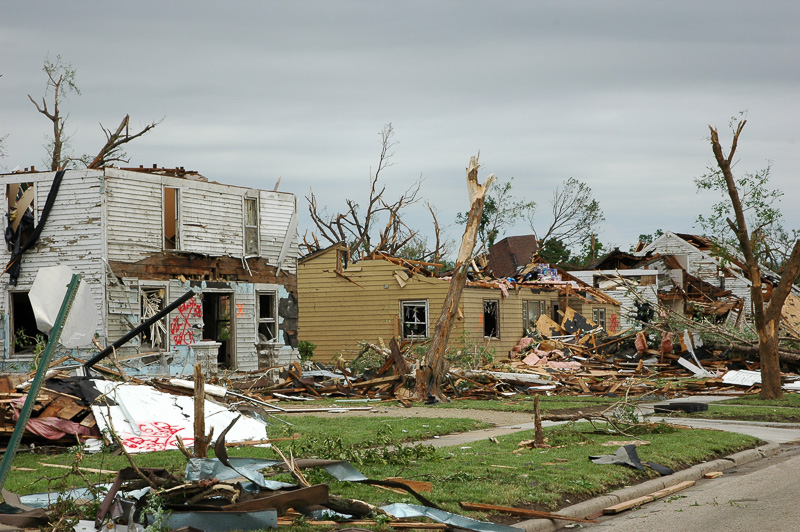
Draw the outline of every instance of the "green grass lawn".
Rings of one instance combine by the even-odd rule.
[[[389,445],[432,438],[436,435],[450,434],[486,428],[489,424],[467,419],[435,418],[345,417],[281,416],[293,425],[291,427],[277,421],[268,428],[269,437],[286,437],[298,432],[301,436],[299,440],[291,442],[297,449],[312,448],[321,444],[320,440],[327,439],[346,449],[357,448],[370,440],[376,445]],[[21,494],[59,490],[70,486],[83,485],[81,479],[76,476],[65,476],[66,470],[42,466],[40,462],[69,465],[76,463],[76,452],[50,456],[23,452],[17,454],[13,465],[18,468],[30,468],[36,471],[12,470],[5,484],[6,489]],[[185,457],[178,451],[133,454],[138,466],[163,468],[182,474],[185,468]],[[98,469],[117,470],[130,465],[125,457],[106,454],[82,454],[80,466]],[[229,450],[230,456],[240,456],[276,458],[275,452],[264,448],[246,447],[241,449],[233,448]],[[103,475],[95,473],[86,473],[92,482],[109,482],[115,475]],[[281,442],[281,447],[290,443]]]
[[[401,477],[433,483],[433,491],[424,495],[445,509],[485,519],[485,514],[463,512],[458,505],[459,501],[553,509],[656,476],[652,470],[639,471],[616,465],[595,465],[588,460],[590,455],[613,454],[620,445],[602,446],[605,441],[630,439],[619,435],[597,434],[589,423],[568,424],[545,429],[551,449],[520,449],[518,442],[533,438],[531,430],[498,438],[497,444],[486,439],[461,446],[435,449],[429,446],[408,446],[397,448],[396,444],[446,433],[485,427],[482,423],[462,419],[331,417],[302,416],[290,419],[295,426],[283,429],[273,426],[270,434],[274,437],[299,432],[301,439],[276,443],[281,450],[298,458],[346,459],[370,478]],[[636,437],[651,443],[637,447],[642,461],[654,461],[678,470],[701,461],[756,445],[758,440],[744,435],[704,430],[689,430],[660,425]],[[70,464],[76,461],[75,452],[54,456],[45,456],[27,453],[16,456],[15,466],[33,468],[37,471],[11,471],[6,488],[21,493],[63,489],[84,484],[77,477],[65,475],[64,471],[43,467],[40,462]],[[332,493],[381,505],[393,502],[418,503],[413,497],[359,484],[339,482],[320,469],[305,473],[311,483],[328,483]],[[163,467],[181,474],[186,460],[179,452],[172,451],[134,455],[138,465],[144,467]],[[88,455],[81,459],[80,466],[115,470],[128,465],[124,456]],[[231,456],[278,458],[273,449],[245,447],[228,449]],[[113,475],[85,474],[91,482],[110,481]],[[62,478],[47,482],[42,476]],[[274,478],[288,480],[286,473]]]
[[[446,403],[439,403],[435,405],[426,405],[420,404],[414,406],[425,406],[429,408],[455,408],[502,411],[534,413],[534,396],[520,395],[503,399],[491,400],[456,399]],[[620,401],[620,398],[588,396],[540,396],[540,410],[544,413],[567,410],[592,408],[610,406]]]
[[[784,393],[783,398],[778,400],[762,400],[758,394],[743,395],[720,401],[714,404],[730,404],[754,406],[766,406],[789,407],[800,407],[800,394],[796,393]]]
[[[784,406],[762,406],[713,404],[709,404],[708,411],[692,413],[674,412],[657,414],[660,415],[667,415],[671,417],[678,417],[727,420],[754,421],[777,423],[800,423],[800,408]]]

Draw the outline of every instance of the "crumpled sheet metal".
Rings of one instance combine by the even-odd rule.
[[[297,486],[294,484],[266,480],[259,470],[284,463],[282,461],[262,460],[247,458],[228,458],[228,462],[233,468],[227,466],[218,459],[212,458],[193,458],[188,461],[185,472],[185,478],[187,482],[217,478],[221,481],[229,480],[242,477],[246,478],[261,488],[272,490],[276,490]]]
[[[169,516],[166,523],[169,530],[178,529],[184,527],[191,527],[201,530],[218,532],[260,530],[268,528],[278,529],[277,511],[273,509],[266,510],[242,512],[228,511],[176,512],[172,512]],[[152,516],[148,515],[148,522],[152,522]]]
[[[666,466],[653,462],[646,462],[642,463],[637,453],[635,444],[620,446],[614,455],[602,455],[589,457],[592,462],[598,464],[613,464],[622,465],[639,470],[644,470],[644,464],[656,471],[662,476],[672,475],[675,471]]]
[[[479,532],[520,532],[521,529],[498,524],[479,521],[471,518],[441,510],[415,505],[400,503],[396,503],[380,508],[384,511],[396,518],[407,518],[426,517],[438,522],[456,527]]]
[[[636,450],[636,445],[630,444],[618,448],[616,452],[612,455],[605,455],[591,456],[589,457],[592,462],[596,464],[611,464],[624,465],[639,470],[644,470],[644,466],[643,466]]]

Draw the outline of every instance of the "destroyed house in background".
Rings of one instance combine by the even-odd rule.
[[[303,257],[298,261],[299,338],[316,344],[315,360],[327,361],[340,354],[349,359],[358,353],[358,342],[398,337],[410,341],[423,341],[431,337],[449,287],[450,277],[436,277],[426,264],[381,254],[377,254],[351,262],[346,244],[337,244]],[[612,334],[619,331],[619,302],[573,278],[560,279],[554,269],[546,268],[551,275],[534,280],[528,271],[529,281],[513,282],[507,279],[488,279],[475,275],[467,283],[462,295],[450,340],[454,347],[462,347],[462,342],[494,349],[499,357],[507,355],[543,314],[559,324],[568,308],[592,320]]]
[[[99,342],[108,346],[196,286],[203,291],[118,351],[120,359],[144,372],[191,372],[193,357],[208,363],[209,369],[224,368],[250,370],[273,364],[283,355],[289,359],[296,344],[296,305],[297,209],[294,194],[217,184],[192,171],[154,168],[83,170],[0,174],[6,194],[6,234],[5,263],[15,256],[15,263],[2,278],[3,290],[0,296],[0,347],[5,367],[11,368],[32,360],[38,334],[27,294],[40,267],[64,264],[89,284],[100,315]],[[18,243],[24,244],[39,229],[38,241],[19,256]]]
[[[715,253],[715,243],[703,236],[697,235],[667,232],[634,254],[641,256],[651,254],[674,255],[689,275],[693,276],[711,285],[730,292],[733,297],[741,299],[744,316],[748,320],[752,319],[752,303],[750,295],[750,283],[743,273],[744,261],[735,250],[728,248],[727,253],[730,257],[725,261]],[[782,313],[782,325],[790,335],[800,338],[800,287],[793,285]],[[768,301],[773,287],[778,283],[779,275],[762,265],[761,272],[764,288],[765,300]]]
[[[749,282],[744,276],[741,264],[723,260],[713,254],[713,243],[703,236],[667,232],[652,243],[633,253],[626,253],[616,249],[592,265],[593,269],[569,272],[574,276],[618,299],[623,307],[623,327],[635,325],[637,319],[646,318],[641,309],[642,303],[647,302],[653,311],[658,305],[690,318],[703,318],[732,325],[741,324],[743,319],[751,319],[752,313]],[[787,300],[783,314],[783,324],[789,333],[797,336],[800,325],[800,291],[796,286]],[[779,276],[765,268],[763,272],[767,296]]]

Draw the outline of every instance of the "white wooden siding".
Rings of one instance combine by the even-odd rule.
[[[108,260],[134,263],[163,250],[163,231],[162,216],[163,194],[160,182],[111,176],[106,178],[106,204]]]
[[[22,256],[20,276],[16,287],[9,287],[7,273],[2,280],[7,289],[26,291],[30,289],[40,267],[65,265],[82,278],[82,282],[89,285],[98,310],[99,320],[98,332],[102,333],[105,327],[103,313],[99,310],[104,307],[105,295],[102,226],[102,193],[103,187],[102,172],[95,170],[67,171],[54,204],[37,244]],[[32,174],[8,174],[0,177],[0,185],[5,191],[5,185],[12,183],[34,182],[35,192],[34,204],[37,224],[56,172]],[[0,260],[7,263],[11,255],[4,244],[0,249]],[[7,313],[8,297],[0,298],[0,312]]]
[[[217,190],[206,190],[193,187],[194,182],[188,180],[181,189],[180,208],[181,223],[180,250],[193,251],[213,256],[228,256],[241,257],[244,253],[243,216],[243,197],[246,189],[222,186]]]
[[[272,266],[277,264],[285,237],[291,239],[292,243],[282,269],[292,273],[296,273],[296,261],[299,254],[299,249],[297,243],[297,233],[287,235],[287,231],[290,227],[292,216],[296,214],[296,197],[290,194],[267,191],[260,191],[259,197],[260,215],[260,236],[261,256],[266,259]]]

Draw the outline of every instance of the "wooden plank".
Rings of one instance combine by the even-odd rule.
[[[549,519],[556,519],[576,522],[597,523],[597,520],[552,513],[519,508],[501,506],[479,503],[462,502],[459,503],[462,509],[474,511],[491,511],[505,513],[516,516],[523,517]]]
[[[603,509],[603,514],[616,514],[621,512],[641,505],[673,494],[696,484],[694,480],[689,481],[685,481],[670,487],[654,492],[650,494],[608,507]]]
[[[717,478],[723,476],[723,472],[719,471],[712,471],[714,472],[709,472],[704,474],[704,478],[708,479],[712,479]]]
[[[629,509],[637,507],[657,499],[651,494],[650,494],[608,507],[603,509],[603,514],[616,514]]]

